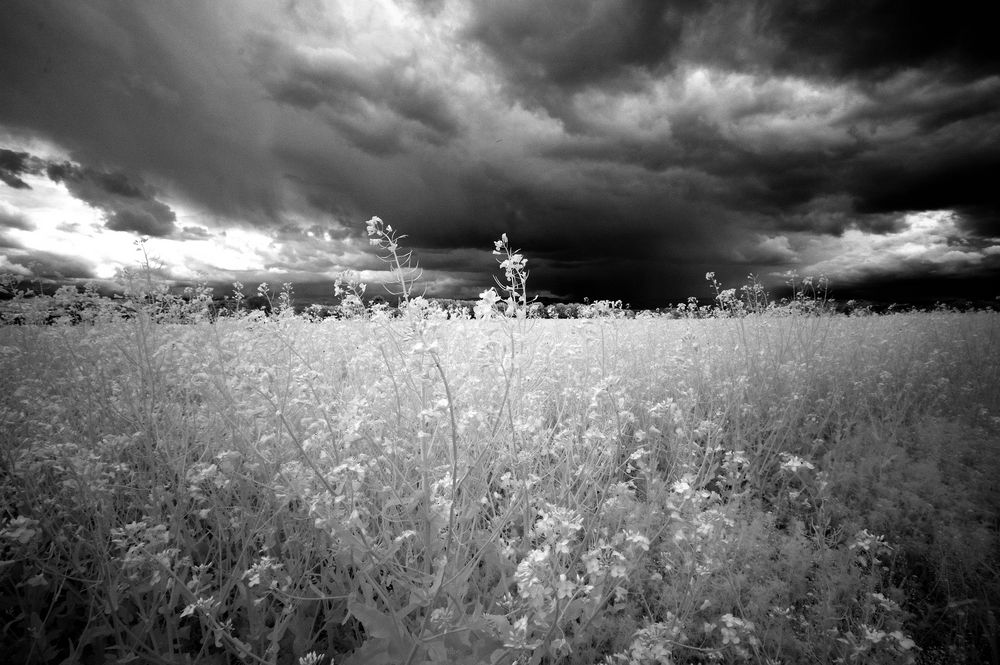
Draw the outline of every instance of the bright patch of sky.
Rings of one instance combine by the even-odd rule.
[[[960,228],[958,215],[950,209],[907,214],[903,218],[905,228],[895,233],[875,234],[857,229],[848,229],[840,237],[826,236],[806,238],[801,252],[807,260],[800,272],[811,275],[826,275],[835,283],[852,284],[868,278],[898,273],[911,274],[917,268],[931,267],[939,274],[959,273],[961,269],[982,262],[985,256],[996,253],[995,246],[978,247],[968,242],[968,234]]]
[[[6,260],[2,269],[28,275],[32,266],[23,264],[19,258],[22,250],[35,250],[80,258],[92,269],[97,279],[112,280],[120,269],[135,269],[142,260],[134,234],[106,229],[102,213],[71,195],[64,184],[55,182],[42,175],[28,175],[23,178],[32,189],[7,189],[3,211],[7,216],[27,219],[33,229],[10,228],[4,232],[20,248],[3,250]],[[234,274],[266,272],[270,264],[280,261],[285,244],[276,241],[271,232],[235,226],[218,233],[186,220],[199,218],[197,214],[186,215],[184,205],[171,202],[171,206],[178,214],[179,225],[187,231],[184,238],[154,238],[146,241],[146,249],[152,265],[161,269],[173,279],[192,281],[230,281]]]

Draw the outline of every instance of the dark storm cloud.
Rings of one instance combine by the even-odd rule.
[[[658,0],[597,0],[587,3],[565,0],[538,2],[531,0],[518,0],[514,2],[480,4],[475,19],[468,29],[468,34],[485,45],[519,89],[544,95],[547,87],[572,89],[631,77],[634,69],[659,70],[679,45],[686,14],[708,4],[697,0],[666,3]]]
[[[952,209],[964,214],[970,226],[985,236],[1000,233],[1000,201],[997,196],[998,178],[1000,171],[1000,150],[992,150],[981,154],[969,154],[956,158],[938,157],[937,162],[925,163],[917,162],[905,164],[901,169],[899,165],[878,164],[857,177],[854,189],[859,195],[858,211],[863,212],[912,211],[942,209]]]
[[[766,17],[764,29],[777,35],[785,46],[773,63],[777,69],[836,77],[848,76],[881,77],[909,68],[946,66],[952,74],[965,78],[993,74],[1000,68],[1000,50],[997,45],[993,6],[987,2],[968,0],[946,3],[905,0],[869,0],[847,3],[830,0],[803,2],[796,0],[783,0],[759,4]]]
[[[14,0],[4,3],[0,40],[0,126],[52,142],[79,164],[107,164],[126,173],[142,172],[216,214],[257,222],[273,218],[278,206],[271,163],[261,145],[268,136],[254,110],[255,88],[248,84],[240,54],[242,31],[232,22],[241,17],[220,3],[194,3],[186,6],[108,2],[68,3],[46,0]],[[123,215],[121,226],[152,225],[155,232],[166,230],[154,222],[162,217],[135,211]]]
[[[626,297],[652,304],[704,291],[704,272],[782,271],[807,261],[821,265],[848,244],[861,261],[876,261],[862,246],[925,242],[907,214],[940,208],[957,212],[947,238],[972,243],[951,257],[939,238],[933,256],[893,263],[899,271],[976,269],[974,244],[999,235],[994,177],[1000,166],[1000,67],[984,3],[959,2],[942,8],[923,3],[895,1],[631,0],[468,2],[461,0],[399,0],[389,3],[290,0],[279,5],[251,0],[187,4],[10,0],[0,29],[0,127],[56,147],[61,157],[50,171],[73,195],[105,213],[108,227],[190,241],[207,240],[232,224],[252,224],[274,241],[263,262],[288,273],[380,266],[362,239],[365,219],[376,214],[403,231],[437,287],[490,285],[492,243],[504,231],[529,256],[533,288],[572,297]],[[0,194],[18,195],[45,168],[24,142],[0,153]]]
[[[41,170],[43,166],[39,160],[25,152],[19,152],[0,148],[0,180],[15,189],[31,189],[29,185],[20,177],[24,175],[37,175]]]
[[[65,162],[49,164],[45,172],[53,181],[63,183],[72,195],[104,213],[106,227],[112,230],[132,232],[136,234],[161,237],[171,235],[176,229],[176,215],[167,205],[157,200],[154,192],[142,181],[119,172],[106,172]]]
[[[991,4],[973,0],[963,0],[945,5],[921,0],[862,0],[845,4],[834,0],[749,0],[745,2],[712,2],[706,11],[689,15],[683,30],[683,46],[678,57],[742,71],[800,75],[808,78],[869,80],[886,78],[901,71],[930,68],[941,69],[951,77],[968,80],[994,74],[1000,65],[1000,54],[994,34]]]
[[[1000,162],[1000,111],[985,100],[1000,93],[1000,78],[963,85],[940,82],[931,75],[923,75],[883,91],[874,91],[857,103],[859,108],[830,122],[827,128],[841,135],[835,140],[811,146],[807,137],[749,146],[744,135],[732,131],[750,111],[734,108],[726,123],[714,123],[684,110],[670,116],[670,135],[653,140],[617,136],[611,130],[593,129],[586,137],[575,136],[543,149],[543,155],[567,164],[580,161],[637,167],[664,175],[660,186],[673,185],[674,195],[713,201],[742,212],[747,222],[757,218],[763,227],[840,235],[848,228],[860,228],[873,233],[891,233],[899,229],[900,213],[932,209],[956,209],[964,214],[968,226],[985,235],[997,235],[997,197],[994,175]],[[797,109],[786,100],[766,99],[749,104],[757,116],[778,118]],[[830,200],[838,200],[837,209],[830,209]]]
[[[851,119],[858,127],[907,123],[912,129],[903,140],[880,140],[859,134],[859,145],[863,148],[839,183],[856,197],[856,210],[861,213],[880,213],[942,209],[951,209],[960,212],[969,231],[984,236],[1000,236],[1000,201],[995,174],[1000,172],[1000,94],[1000,77],[993,76],[964,85],[918,79],[904,90],[891,90],[899,96],[891,98],[885,93],[876,96],[877,106]]]
[[[460,130],[460,122],[447,103],[446,88],[415,75],[407,60],[400,58],[374,68],[340,49],[306,49],[282,43],[263,35],[258,35],[251,39],[254,66],[265,89],[275,101],[309,111],[321,108],[326,121],[364,151],[379,155],[401,152],[413,138],[437,144],[447,141]]]
[[[779,217],[797,209],[808,213],[811,200],[844,194],[857,205],[842,221],[824,217],[818,230],[838,234],[849,226],[892,230],[879,213],[956,207],[983,228],[995,223],[997,195],[992,176],[1000,149],[997,77],[999,53],[984,3],[965,2],[956,7],[897,1],[852,3],[818,2],[687,3],[670,5],[607,0],[568,10],[557,3],[516,2],[481,6],[469,31],[494,56],[512,91],[528,104],[537,104],[564,121],[575,136],[545,149],[545,155],[566,162],[578,159],[629,164],[656,171],[681,168],[724,185],[719,194],[735,208]],[[591,123],[575,104],[581,90],[596,87],[630,89],[648,82],[650,76],[668,75],[684,63],[718,63],[762,77],[788,74],[820,77],[819,82],[854,81],[872,102],[846,121],[856,141],[809,150],[797,145],[746,149],[739,136],[726,135],[726,127],[707,121],[699,110],[676,109],[669,116],[670,136],[628,135]],[[753,116],[777,116],[790,110],[786,99],[765,92],[729,115],[731,123]],[[893,123],[910,123],[906,137],[881,138]],[[878,90],[876,82],[902,76],[904,89]],[[906,90],[907,68],[919,68],[915,79]],[[975,136],[976,144],[964,145],[963,135]]]

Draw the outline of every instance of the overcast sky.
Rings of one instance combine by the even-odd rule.
[[[336,273],[351,268],[373,283],[384,269],[364,236],[366,220],[375,214],[402,231],[421,262],[428,296],[475,297],[496,275],[492,244],[504,231],[529,259],[531,292],[572,300],[611,298],[651,307],[710,293],[703,277],[709,269],[733,285],[751,272],[776,285],[786,271],[828,276],[836,294],[894,298],[1000,296],[1000,58],[988,2],[854,1],[452,0],[4,1],[0,34],[0,271],[44,279],[106,279],[137,260],[133,240],[147,235],[149,250],[177,280],[296,282],[301,292],[325,288]]]

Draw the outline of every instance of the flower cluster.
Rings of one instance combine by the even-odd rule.
[[[529,302],[526,286],[529,273],[526,269],[527,260],[519,250],[515,250],[510,247],[507,234],[503,233],[500,240],[495,241],[493,254],[502,257],[498,262],[504,274],[504,281],[494,278],[497,285],[506,296],[507,316],[523,317],[527,315],[527,309]]]

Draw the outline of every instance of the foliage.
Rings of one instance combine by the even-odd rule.
[[[576,322],[530,319],[524,257],[502,238],[496,245],[505,279],[484,293],[472,318],[413,295],[414,268],[395,231],[377,221],[370,230],[398,278],[399,309],[361,307],[364,286],[347,274],[339,283],[340,319],[294,315],[292,289],[258,289],[272,313],[247,312],[243,284],[234,284],[232,314],[217,316],[205,291],[173,296],[159,286],[147,258],[123,301],[69,289],[46,298],[13,293],[10,302],[47,314],[0,330],[0,606],[5,656],[13,662],[38,663],[535,663],[801,663],[991,662],[999,657],[995,612],[1000,596],[1000,502],[995,485],[1000,406],[1000,329],[996,313],[933,312],[861,317],[830,316],[822,290],[776,305],[751,283],[739,298],[718,286],[716,307],[679,317],[629,317],[621,303],[587,303]]]

